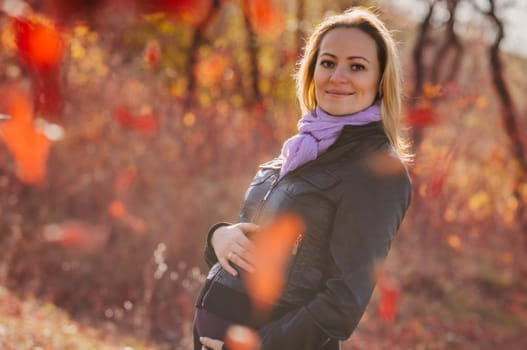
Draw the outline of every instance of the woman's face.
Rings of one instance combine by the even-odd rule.
[[[335,28],[326,33],[321,41],[314,73],[315,94],[318,106],[331,115],[343,115],[355,113],[368,107],[373,103],[377,95],[380,76],[380,70],[376,43],[373,38],[358,28]]]

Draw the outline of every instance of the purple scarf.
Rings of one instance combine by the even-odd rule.
[[[327,113],[317,106],[314,110],[308,113],[301,118],[298,123],[298,127],[299,133],[284,142],[280,156],[284,161],[280,174],[280,179],[287,173],[310,161],[315,159],[321,154],[325,152],[336,140],[345,125],[362,125],[381,120],[380,107],[378,103],[376,103],[365,109],[350,115],[334,116]]]

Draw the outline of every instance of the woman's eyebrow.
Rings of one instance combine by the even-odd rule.
[[[348,56],[347,59],[349,60],[356,59],[360,59],[364,60],[369,63],[371,62],[368,59],[363,56]],[[333,54],[326,52],[324,52],[319,55],[322,56],[326,55],[331,57],[335,59],[337,58],[337,56]]]

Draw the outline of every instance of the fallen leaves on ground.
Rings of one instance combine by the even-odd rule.
[[[134,338],[119,334],[110,327],[104,327],[100,329],[82,324],[71,319],[68,314],[51,303],[42,301],[29,297],[23,300],[12,294],[0,285],[0,349],[11,350],[36,349],[73,350],[95,349],[102,350],[159,350],[163,348],[154,345],[150,345]]]

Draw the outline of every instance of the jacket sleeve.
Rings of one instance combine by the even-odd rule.
[[[317,350],[331,339],[346,340],[356,327],[367,306],[373,291],[375,283],[373,273],[374,267],[385,259],[392,241],[410,203],[411,185],[407,173],[401,163],[401,170],[387,174],[379,173],[366,166],[361,168],[345,185],[336,210],[329,245],[330,252],[329,275],[322,290],[318,293],[304,306],[284,316],[261,330],[262,344],[261,350],[268,350],[282,348],[292,350]]]
[[[205,260],[207,264],[208,268],[211,268],[218,260],[211,243],[212,236],[216,229],[223,226],[228,226],[232,224],[225,222],[219,222],[212,226],[209,230],[207,234],[205,249],[204,254]]]

